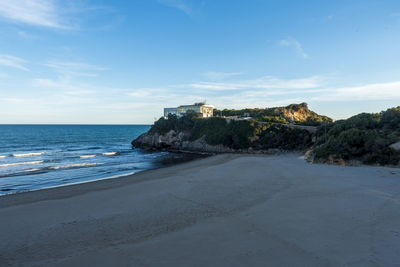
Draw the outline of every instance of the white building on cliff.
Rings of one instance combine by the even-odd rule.
[[[210,105],[207,105],[203,103],[196,103],[192,105],[183,105],[173,108],[164,108],[164,117],[168,117],[169,114],[173,114],[178,116],[178,117],[183,115],[184,114],[189,111],[193,111],[196,113],[201,114],[201,117],[206,118],[211,117],[213,116],[213,112],[214,106]]]

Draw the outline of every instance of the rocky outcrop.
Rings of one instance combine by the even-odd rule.
[[[276,154],[282,150],[277,149],[259,150],[255,150],[251,147],[247,149],[234,149],[221,145],[211,145],[207,143],[204,136],[196,140],[192,141],[189,141],[190,133],[180,132],[176,133],[173,129],[167,133],[163,135],[156,133],[150,133],[148,132],[141,135],[139,137],[132,141],[132,146],[136,148],[140,148],[154,150],[179,151],[185,152],[208,153],[238,153],[261,154]]]
[[[171,130],[167,134],[163,135],[161,135],[157,133],[153,133],[153,134],[148,132],[141,135],[136,139],[132,141],[132,145],[135,147],[143,148],[160,149],[174,147],[180,147],[180,146],[185,138],[185,133],[182,132],[178,135],[175,131]]]
[[[310,114],[309,110],[299,110],[289,109],[285,109],[280,112],[280,115],[286,119],[288,121],[292,123],[297,122],[303,122],[307,120],[309,118]]]
[[[141,135],[136,139],[132,143],[133,146],[139,148],[162,150],[169,150],[190,151],[212,153],[228,153],[235,152],[235,150],[221,145],[215,145],[215,146],[207,144],[204,136],[194,141],[189,141],[189,133],[182,132],[176,133],[173,129],[167,133],[163,135],[156,133],[145,133]]]
[[[315,159],[315,154],[313,149],[309,149],[311,150],[307,150],[304,155],[304,159],[308,162],[313,163]]]
[[[235,150],[224,146],[222,145],[215,145],[215,146],[207,144],[205,140],[205,136],[194,141],[183,141],[181,145],[181,149],[187,151],[198,151],[214,153],[230,153],[235,152]]]
[[[361,161],[353,159],[354,160],[345,160],[342,158],[338,157],[335,155],[329,155],[329,157],[325,158],[317,158],[313,149],[309,149],[311,150],[306,151],[304,155],[304,158],[307,162],[312,163],[317,163],[334,165],[347,166],[359,166],[363,163]]]
[[[316,125],[324,121],[332,121],[329,117],[323,116],[311,111],[306,103],[303,103],[299,104],[292,104],[285,107],[282,107],[272,108],[274,112],[275,115],[279,115],[282,118],[286,119],[288,122],[293,123],[298,123],[313,122],[317,123]]]

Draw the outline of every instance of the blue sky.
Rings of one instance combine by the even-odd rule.
[[[400,2],[379,0],[328,1],[314,0],[295,1],[275,0],[135,0],[130,1],[26,0],[0,0],[0,123],[151,123],[162,114],[162,108],[205,100],[219,108],[268,107],[307,102],[311,109],[336,119],[345,118],[360,112],[378,112],[387,108],[400,105]]]

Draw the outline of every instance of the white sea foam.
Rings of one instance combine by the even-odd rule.
[[[84,156],[80,156],[80,158],[92,158],[96,156],[97,155],[82,155]]]
[[[112,155],[116,155],[118,153],[116,152],[105,152],[107,153],[103,153],[103,155],[108,156]]]
[[[92,166],[101,165],[105,163],[78,163],[80,164],[75,164],[65,165],[59,166],[49,167],[49,169],[57,170],[58,169],[68,168],[83,167]]]
[[[19,154],[13,154],[13,157],[25,157],[38,156],[43,154],[43,152],[35,152],[37,153],[33,153]]]
[[[30,162],[25,162],[13,163],[5,164],[1,164],[0,167],[7,167],[14,166],[27,165],[31,165],[40,164],[44,162],[42,161],[32,161]]]
[[[6,158],[6,156],[0,155],[0,158]]]
[[[35,169],[31,169],[23,171],[24,172],[33,172],[41,170],[42,169],[37,168]]]
[[[41,170],[40,168],[36,168],[32,169],[24,170],[16,172],[16,174],[20,173],[33,172]]]

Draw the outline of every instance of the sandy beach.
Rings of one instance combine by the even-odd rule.
[[[146,171],[132,176],[5,196],[0,198],[0,266],[25,266],[400,266],[400,169],[377,167],[346,167],[307,163],[296,154],[267,156],[238,155],[228,154],[214,156],[165,168]]]

